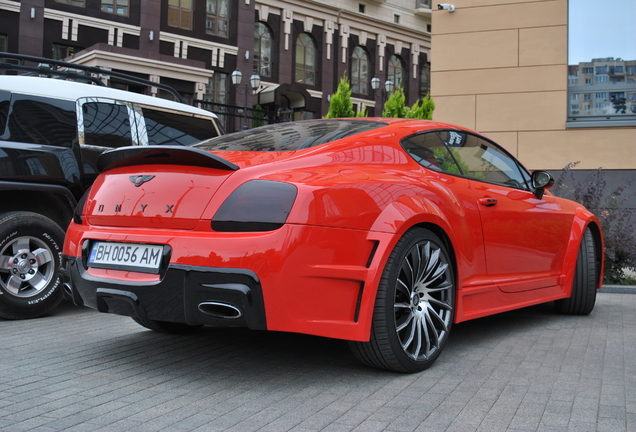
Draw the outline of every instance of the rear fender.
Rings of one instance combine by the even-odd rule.
[[[395,246],[404,233],[414,226],[421,225],[436,226],[445,233],[449,240],[452,255],[453,232],[447,219],[432,202],[418,196],[403,196],[385,208],[381,214],[376,220],[369,234],[368,239],[377,242],[378,246],[369,267],[369,276],[366,281],[359,316],[359,322],[362,332],[358,334],[356,340],[369,340],[376,297],[379,284],[384,270],[384,266]]]
[[[447,218],[436,205],[420,196],[402,196],[385,208],[372,225],[371,231],[394,233],[401,236],[412,226],[423,223],[431,223],[439,226],[452,237],[452,230]]]

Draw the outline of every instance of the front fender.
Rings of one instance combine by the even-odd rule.
[[[598,273],[597,288],[602,288],[604,265],[604,242],[601,224],[598,218],[583,206],[580,206],[575,209],[571,232],[567,247],[563,265],[563,272],[565,276],[564,289],[566,293],[569,297],[572,291],[579,248],[585,231],[589,227],[592,231],[595,243],[598,267]]]

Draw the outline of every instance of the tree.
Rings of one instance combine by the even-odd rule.
[[[408,108],[405,104],[405,98],[404,91],[402,87],[397,87],[395,91],[390,95],[385,104],[382,113],[382,117],[405,118],[408,112]]]
[[[383,117],[405,118],[431,120],[435,105],[429,94],[428,94],[415,102],[412,107],[406,106],[404,90],[402,87],[398,87],[390,96],[386,102],[382,114]]]
[[[353,109],[353,104],[351,100],[351,93],[352,93],[348,79],[345,72],[340,81],[336,92],[331,96],[329,108],[327,115],[323,118],[338,118],[355,117],[356,115]]]
[[[264,116],[264,114],[260,105],[256,105],[254,108],[252,118],[252,128],[256,128],[265,125]]]
[[[409,118],[419,119],[432,120],[433,112],[435,108],[435,103],[430,97],[430,93],[415,102],[408,112],[406,117]]]

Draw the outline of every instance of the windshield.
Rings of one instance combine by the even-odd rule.
[[[277,124],[265,126],[245,131],[237,132],[200,142],[193,146],[210,151],[227,150],[236,151],[286,151],[303,149],[334,141],[345,137],[370,131],[386,125],[386,123],[374,121],[349,119],[341,120],[312,120]]]

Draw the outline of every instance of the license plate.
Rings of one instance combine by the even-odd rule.
[[[157,245],[139,244],[129,243],[95,242],[92,246],[88,260],[89,267],[103,268],[125,270],[147,273],[159,273],[159,270],[163,254],[163,245]]]

